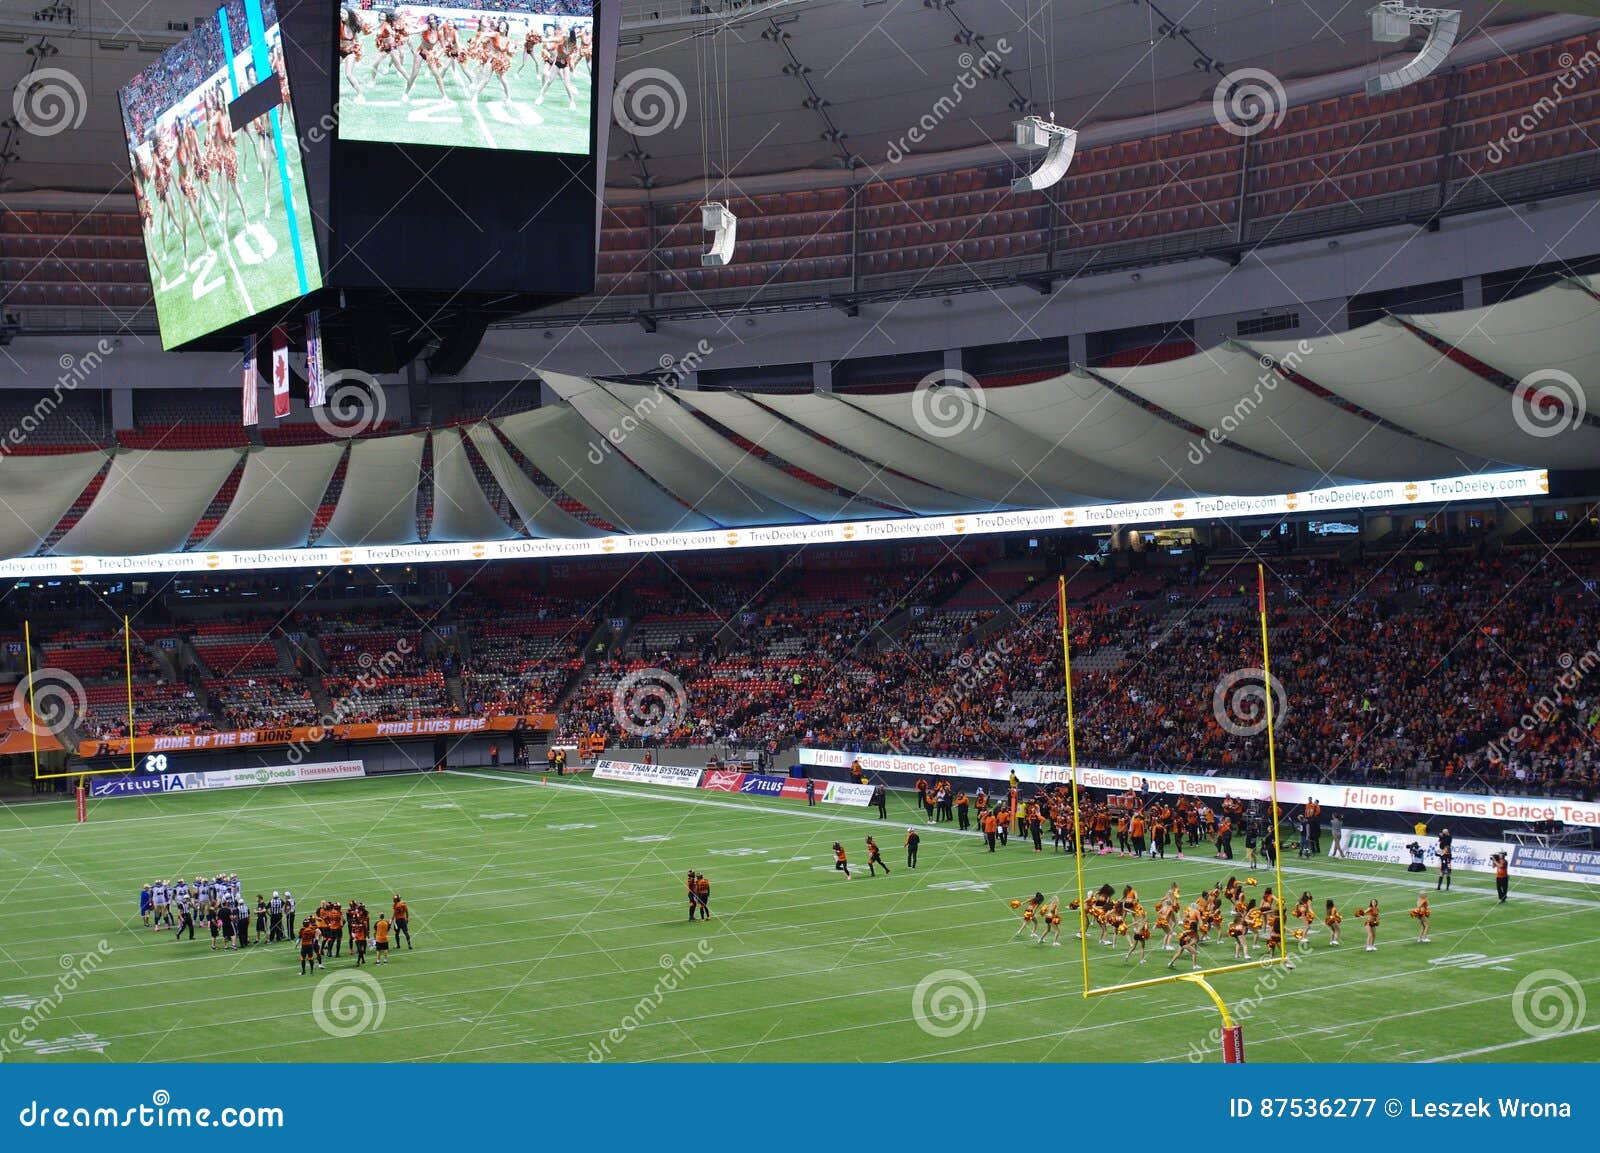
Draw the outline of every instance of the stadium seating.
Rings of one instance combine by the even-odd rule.
[[[696,199],[605,206],[595,294],[611,300],[651,296],[717,303],[721,290],[745,296],[758,287],[768,299],[956,279],[1038,267],[1049,250],[1063,271],[1125,258],[1145,261],[1177,258],[1235,242],[1263,243],[1334,229],[1416,218],[1447,207],[1473,207],[1548,191],[1582,165],[1593,165],[1600,110],[1592,74],[1571,91],[1555,82],[1589,43],[1579,37],[1471,65],[1382,96],[1350,95],[1290,107],[1282,121],[1245,142],[1215,124],[1082,149],[1053,195],[1010,193],[1013,166],[1003,165],[871,181],[858,188],[822,188],[734,197],[730,205],[740,220],[740,260],[726,267],[700,267],[704,238]],[[8,308],[139,308],[149,301],[139,222],[131,212],[14,211],[0,223],[0,273],[9,284]],[[314,430],[264,430],[265,443],[302,443]]]

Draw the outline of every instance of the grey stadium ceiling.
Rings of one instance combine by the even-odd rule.
[[[662,69],[678,79],[685,94],[680,124],[640,141],[613,124],[607,184],[619,189],[692,183],[727,165],[733,179],[798,169],[840,169],[858,162],[872,169],[958,80],[964,53],[994,52],[1004,63],[1004,76],[983,79],[930,133],[918,151],[938,152],[1003,143],[1024,100],[1073,127],[1145,117],[1151,132],[1162,130],[1162,114],[1209,99],[1220,69],[1263,68],[1286,82],[1404,56],[1408,46],[1371,44],[1361,0],[801,0],[624,0],[618,82],[640,69]],[[88,98],[87,116],[77,130],[42,139],[6,127],[0,164],[0,193],[50,188],[103,193],[124,187],[124,160],[116,90],[182,33],[168,30],[168,22],[193,22],[208,5],[193,0],[0,0],[0,86],[12,91],[29,69],[42,35],[48,43],[48,66],[67,69],[81,80]],[[1594,5],[1574,2],[1519,6],[1485,0],[1452,0],[1465,14],[1462,39],[1556,9],[1587,13]],[[72,9],[71,22],[38,18],[56,7]]]

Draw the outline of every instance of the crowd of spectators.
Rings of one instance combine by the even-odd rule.
[[[771,755],[798,744],[1061,763],[1067,756],[1061,649],[1051,580],[1026,580],[962,560],[945,563],[711,572],[654,571],[607,590],[553,593],[487,580],[444,603],[390,603],[292,615],[280,622],[169,624],[134,647],[139,732],[187,732],[313,722],[324,707],[350,723],[454,716],[556,713],[555,743],[599,736],[610,744],[735,746]],[[1499,552],[1396,554],[1359,562],[1275,556],[1268,581],[1278,767],[1286,777],[1592,797],[1600,783],[1600,549],[1536,547]],[[1070,585],[1077,753],[1082,762],[1256,775],[1266,768],[1254,562],[1090,572]],[[36,659],[74,674],[86,685],[85,737],[120,737],[127,726],[120,637],[57,627],[44,633]],[[639,710],[617,709],[618,685]]]

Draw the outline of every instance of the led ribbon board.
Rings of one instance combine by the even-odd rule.
[[[1499,501],[1548,495],[1548,471],[1525,470],[1428,480],[1335,486],[1279,495],[1198,497],[1185,499],[846,522],[807,523],[701,531],[395,545],[166,553],[119,556],[57,556],[23,557],[0,561],[0,579],[17,579],[180,572],[225,572],[315,568],[551,559],[618,554],[667,553],[870,542],[1150,525],[1288,515],[1293,513],[1401,508],[1466,501]]]

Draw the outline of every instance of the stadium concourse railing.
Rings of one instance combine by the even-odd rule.
[[[1581,37],[1448,71],[1384,96],[1349,95],[1291,107],[1279,123],[1250,136],[1219,124],[1080,149],[1068,176],[1047,194],[1013,194],[1013,163],[736,198],[730,204],[740,220],[740,246],[733,265],[704,269],[698,198],[637,203],[620,193],[605,211],[595,295],[539,313],[538,325],[633,321],[642,315],[702,315],[734,308],[789,309],[1028,284],[1042,288],[1077,275],[1207,256],[1229,259],[1252,247],[1403,223],[1424,225],[1447,216],[1592,189],[1600,180],[1600,69],[1583,69],[1596,50]],[[131,212],[76,213],[29,208],[18,199],[0,226],[0,275],[8,285],[3,306],[29,331],[98,330],[113,321],[153,332],[139,222]]]

